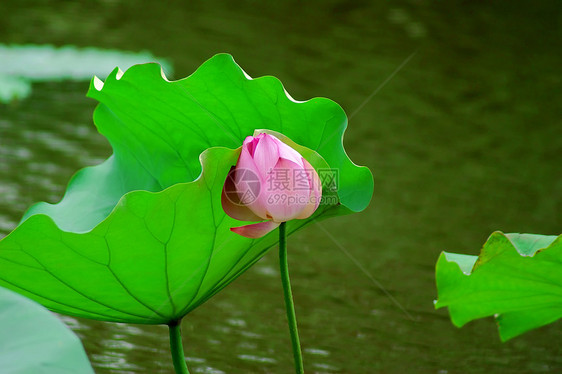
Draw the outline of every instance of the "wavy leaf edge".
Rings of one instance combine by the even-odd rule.
[[[460,254],[442,251],[436,264],[436,280],[439,297],[434,302],[435,309],[448,307],[452,323],[459,328],[473,320],[493,316],[497,324],[501,341],[504,342],[532,329],[540,327],[555,321],[562,317],[562,312],[549,303],[530,306],[519,305],[516,309],[499,312],[491,313],[488,304],[488,312],[482,313],[467,312],[466,308],[477,300],[472,298],[481,296],[471,296],[471,292],[476,292],[476,295],[481,291],[469,291],[465,296],[451,294],[450,284],[454,287],[459,287],[450,283],[455,277],[460,280],[464,279],[468,281],[473,275],[486,269],[486,263],[498,264],[499,260],[495,260],[500,256],[509,256],[517,262],[525,262],[543,258],[557,252],[551,251],[562,251],[562,235],[546,235],[511,233],[506,234],[500,231],[494,231],[483,246],[478,256]],[[461,296],[470,298],[468,306],[459,301]],[[525,240],[534,239],[531,243],[527,242],[527,249],[522,246],[523,242],[518,242],[519,239]],[[496,245],[499,240],[510,244],[499,249],[496,249],[502,245]],[[526,323],[520,325],[516,321],[522,318],[530,318]],[[540,321],[535,317],[530,317],[534,314],[540,315],[544,313],[544,318]],[[442,295],[443,287],[448,290],[444,301]],[[528,289],[523,295],[529,298]],[[553,260],[546,258],[547,263]]]
[[[91,80],[87,96],[91,98],[92,90],[102,92],[106,82],[114,80],[118,81],[127,76],[128,73],[138,65],[153,65],[159,67],[161,78],[166,82],[170,84],[175,84],[187,81],[198,74],[200,70],[204,69],[206,64],[217,58],[226,58],[232,61],[240,73],[249,81],[259,82],[265,80],[271,80],[282,88],[285,98],[291,103],[303,105],[311,104],[318,101],[323,101],[339,110],[345,117],[345,122],[340,137],[340,141],[345,158],[345,160],[357,168],[365,171],[369,173],[371,178],[371,185],[373,185],[373,176],[368,166],[356,164],[349,156],[344,146],[344,139],[348,124],[348,118],[343,108],[336,102],[329,98],[320,96],[311,98],[306,100],[296,100],[289,93],[280,79],[271,75],[266,75],[253,78],[236,62],[232,55],[225,53],[217,53],[202,64],[193,72],[187,76],[176,80],[171,80],[167,77],[163,66],[159,63],[154,62],[135,65],[123,72],[118,66],[112,71],[104,81],[95,76]],[[371,194],[369,198],[362,208],[357,208],[347,207],[354,212],[359,212],[365,209],[369,204],[372,197],[372,192],[373,188],[370,188]],[[325,140],[316,147],[310,147],[308,148],[318,153],[325,158],[318,150],[327,141]],[[309,146],[300,144],[305,147]]]
[[[70,230],[63,230],[49,215],[40,213],[31,215],[19,224],[14,230],[25,223],[28,224],[37,218],[33,217],[43,217],[40,219],[47,219],[62,232],[78,234],[88,234],[97,230],[99,226],[101,226],[113,218],[113,216],[117,213],[121,206],[125,205],[125,202],[133,196],[140,194],[159,195],[164,194],[171,189],[178,188],[178,187],[201,183],[206,171],[205,158],[208,154],[220,149],[239,152],[242,147],[235,149],[224,147],[211,147],[200,154],[199,159],[202,170],[198,177],[194,181],[176,183],[159,191],[135,190],[130,191],[121,196],[121,197],[117,203],[106,217],[90,230],[77,232]],[[75,176],[75,174],[71,179],[71,183]],[[85,168],[78,170],[79,172]]]
[[[124,72],[118,67],[113,70],[104,81],[96,76],[92,78],[87,96],[91,98],[91,91],[94,90],[101,92],[106,82],[113,80],[118,81],[127,75],[130,70],[140,65],[153,65],[159,67],[161,78],[168,83],[173,84],[188,80],[195,75],[208,63],[215,58],[229,58],[248,81],[272,80],[283,89],[284,97],[289,101],[295,104],[306,105],[315,101],[322,100],[337,108],[344,115],[346,120],[340,137],[341,149],[345,157],[341,164],[348,162],[363,173],[368,173],[370,177],[369,185],[364,190],[370,191],[370,195],[365,199],[365,203],[360,206],[348,206],[343,200],[339,190],[337,192],[338,198],[340,202],[345,208],[349,209],[349,213],[362,211],[368,206],[372,198],[374,181],[372,174],[368,167],[355,164],[349,157],[343,145],[345,132],[347,128],[347,117],[342,107],[337,103],[329,98],[321,97],[316,97],[303,101],[296,100],[288,93],[283,84],[278,78],[269,75],[253,78],[244,71],[236,62],[230,54],[224,53],[220,53],[215,55],[201,65],[192,73],[186,77],[176,80],[170,80],[166,75],[163,66],[158,63],[148,63],[135,65],[131,67]],[[35,215],[50,215],[40,212],[33,212],[36,206],[47,204],[48,206],[55,207],[62,203],[72,189],[74,182],[80,178],[80,175],[88,170],[102,165],[110,160],[114,156],[113,152],[107,159],[96,165],[88,166],[80,169],[74,173],[67,184],[65,191],[61,199],[57,203],[36,202],[30,206],[17,226],[22,224]],[[82,233],[91,231],[96,227],[104,222],[119,204],[124,196],[131,192],[144,191],[154,193],[161,192],[172,186],[170,186],[158,191],[150,191],[142,189],[132,190],[122,195],[107,215],[89,230],[81,231],[66,230],[66,232]],[[316,148],[309,148],[318,154],[325,160],[324,156],[318,151],[322,144],[318,144]],[[196,181],[201,176],[202,170],[197,178],[188,182],[179,182],[172,185]],[[333,167],[330,163],[326,161],[329,167]],[[199,156],[201,166],[201,157],[204,151]],[[60,225],[55,223],[60,229]],[[345,214],[343,211],[339,214]],[[223,147],[229,149],[233,148]]]
[[[88,234],[95,231],[107,221],[111,220],[121,206],[125,205],[125,202],[133,196],[139,194],[147,194],[154,195],[165,194],[168,190],[182,186],[200,183],[203,178],[206,171],[205,159],[207,155],[217,150],[221,149],[239,153],[241,149],[241,146],[235,149],[226,147],[211,147],[202,152],[199,156],[199,161],[201,168],[201,172],[197,178],[193,181],[177,183],[159,191],[137,190],[130,191],[124,194],[106,217],[90,230],[77,232],[70,230],[63,230],[49,215],[40,213],[34,214],[27,217],[14,230],[25,223],[28,224],[34,220],[39,219],[33,217],[43,217],[40,219],[46,219],[55,226],[62,232],[78,234]],[[265,129],[256,129],[257,133],[263,132],[272,134],[278,136],[282,139],[290,144],[295,144],[300,147],[310,151],[322,162],[328,164],[322,156],[317,152],[294,142],[293,140],[283,134],[277,133],[276,131]],[[71,179],[69,185],[78,173],[86,168],[82,168]]]
[[[488,246],[490,246],[491,240],[498,238],[506,238],[511,244],[510,250],[514,250],[519,256],[527,258],[532,258],[558,244],[559,241],[562,241],[562,234],[558,236],[554,235],[525,234],[519,233],[504,233],[501,231],[496,231],[492,233],[483,246],[479,255],[469,255],[456,253],[452,252],[442,251],[437,262],[445,261],[456,264],[459,270],[463,275],[468,276],[472,275],[473,272],[483,265],[483,263],[479,262],[480,258],[484,255]],[[546,246],[535,249],[534,253],[530,254],[523,253],[513,240],[513,235],[533,235],[552,238],[551,243]],[[461,264],[455,259],[460,259],[464,258],[467,260],[474,260],[473,266],[467,272],[467,268]]]

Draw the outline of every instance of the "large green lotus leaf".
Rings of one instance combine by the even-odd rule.
[[[103,165],[84,169],[77,173],[69,185],[64,199],[57,205],[37,204],[28,211],[24,218],[40,213],[49,215],[62,230],[78,232],[90,230],[106,217],[124,194],[134,190],[159,191],[174,184],[194,180],[202,170],[197,157],[206,149],[215,146],[238,148],[246,136],[252,135],[255,129],[268,129],[282,133],[297,143],[318,152],[337,173],[339,180],[338,196],[345,211],[361,211],[368,205],[373,191],[373,178],[368,168],[354,165],[344,151],[342,141],[347,122],[346,115],[340,106],[329,99],[315,98],[305,102],[297,102],[289,97],[280,81],[273,77],[250,78],[234,61],[230,55],[219,54],[207,61],[192,75],[182,80],[171,82],[165,79],[158,64],[134,65],[125,74],[116,68],[104,82],[94,77],[88,95],[100,102],[94,114],[94,121],[100,133],[107,137],[115,152]]]
[[[136,191],[125,194],[111,214],[91,231],[83,233],[61,231],[49,216],[42,214],[33,215],[0,242],[0,284],[28,296],[56,312],[100,320],[149,324],[162,324],[178,320],[224,287],[255,262],[277,241],[276,231],[260,239],[249,239],[231,232],[228,228],[244,224],[224,214],[221,203],[221,191],[228,172],[239,156],[239,150],[215,147],[205,151],[201,156],[203,171],[197,181],[176,184],[160,192]],[[290,232],[337,209],[337,203],[322,204],[311,218],[304,220],[295,220],[289,223]],[[327,167],[325,161],[317,154],[302,147],[296,147],[317,168]]]
[[[44,374],[81,374],[94,373],[78,337],[55,316],[43,307],[24,297],[6,289],[0,287],[0,367],[3,374],[29,373]]]
[[[218,292],[260,258],[278,240],[275,232],[259,239],[247,239],[231,232],[229,228],[245,224],[224,215],[220,201],[221,191],[229,169],[237,160],[240,151],[217,146],[239,147],[244,138],[258,129],[278,130],[301,145],[293,145],[317,169],[336,169],[341,188],[334,195],[326,188],[326,199],[314,215],[307,220],[294,220],[288,224],[291,233],[313,220],[363,209],[369,202],[372,191],[372,177],[368,169],[355,166],[346,156],[341,145],[346,116],[338,105],[327,99],[316,99],[303,103],[297,103],[288,98],[278,80],[270,77],[250,80],[228,55],[218,55],[207,62],[191,77],[175,82],[164,81],[156,64],[134,66],[124,74],[116,69],[104,84],[94,78],[89,95],[101,101],[94,114],[94,121],[113,146],[114,154],[102,164],[79,171],[73,178],[62,201],[55,205],[40,203],[30,209],[19,226],[0,242],[0,283],[38,301],[52,310],[67,314],[110,321],[156,324],[177,320]]]
[[[437,308],[448,307],[453,324],[460,327],[472,320],[489,316],[495,316],[498,324],[500,337],[504,341],[530,330],[550,323],[562,317],[562,236],[548,236],[529,234],[506,234],[494,232],[484,246],[479,256],[473,256],[442,252],[436,266],[436,280],[438,292]]]

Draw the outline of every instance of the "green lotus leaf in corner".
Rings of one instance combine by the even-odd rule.
[[[0,367],[3,374],[29,373],[42,374],[83,374],[94,373],[79,338],[61,321],[45,308],[22,296],[4,288],[0,287]]]
[[[64,197],[58,204],[39,203],[30,208],[17,228],[0,242],[0,284],[25,295],[60,313],[101,320],[149,324],[169,324],[178,320],[219,291],[259,259],[278,240],[275,234],[258,239],[248,239],[231,232],[228,228],[241,225],[226,215],[220,206],[221,191],[229,169],[236,162],[243,139],[259,128],[281,133],[299,145],[299,151],[315,168],[329,170],[330,180],[323,183],[338,187],[310,219],[289,222],[288,231],[293,232],[314,220],[363,210],[369,203],[373,188],[373,179],[369,169],[354,165],[344,152],[342,141],[347,119],[341,107],[331,100],[319,98],[299,103],[289,97],[278,79],[271,77],[252,79],[236,64],[230,55],[220,54],[205,62],[193,75],[178,81],[167,81],[157,64],[135,65],[125,72],[115,69],[105,81],[93,78],[88,95],[100,102],[94,113],[94,123],[111,144],[114,153],[102,164],[80,170],[71,180]]]
[[[473,256],[443,252],[436,265],[436,280],[438,292],[437,308],[448,307],[453,324],[460,327],[472,320],[495,315],[502,341],[510,339],[527,331],[553,322],[562,317],[562,237],[527,234],[504,234],[496,231],[489,237],[479,256]]]

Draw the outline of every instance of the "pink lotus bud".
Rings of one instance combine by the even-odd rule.
[[[236,165],[229,174],[224,185],[222,197],[222,205],[224,210],[230,217],[245,221],[267,221],[239,227],[231,228],[232,231],[249,238],[258,238],[278,227],[280,223],[294,219],[304,219],[310,217],[318,207],[322,194],[322,186],[318,175],[314,168],[295,150],[271,134],[262,133],[254,137],[248,136],[243,143],[241,153]]]

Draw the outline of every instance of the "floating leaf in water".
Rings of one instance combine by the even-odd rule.
[[[560,291],[562,284],[562,237],[527,234],[506,234],[494,232],[484,246],[479,256],[474,256],[442,252],[436,266],[436,278],[438,293],[436,308],[448,307],[453,323],[459,327],[474,319],[491,316],[495,316],[498,324],[500,337],[504,341],[530,330],[550,323],[562,317],[562,295]]]
[[[32,301],[7,289],[0,287],[0,366],[2,374],[23,373],[50,374],[80,374],[94,373],[79,339],[68,327],[49,311]]]
[[[0,45],[0,103],[6,103],[16,99],[23,99],[31,93],[31,82],[44,81],[75,80],[89,80],[94,74],[105,78],[117,64],[125,69],[135,64],[150,62],[158,62],[162,64],[165,72],[172,73],[172,65],[164,59],[158,58],[147,52],[133,52],[114,50],[107,50],[95,48],[80,48],[73,46],[56,47],[49,45]]]
[[[241,223],[225,215],[220,202],[222,188],[229,169],[236,161],[242,141],[256,129],[279,131],[301,145],[297,150],[317,169],[331,170],[326,175],[339,181],[339,189],[309,219],[291,221],[287,229],[292,232],[316,219],[363,210],[369,202],[373,187],[372,175],[368,169],[354,165],[345,154],[341,140],[348,121],[341,107],[327,99],[319,98],[297,103],[288,96],[280,82],[274,77],[249,78],[228,54],[214,56],[188,78],[172,82],[165,80],[158,64],[136,65],[124,73],[117,69],[103,82],[94,77],[88,95],[100,102],[94,113],[94,121],[100,133],[107,137],[114,150],[113,156],[100,165],[83,169],[73,177],[62,201],[55,205],[40,203],[30,208],[19,226],[0,242],[0,284],[33,298],[52,310],[66,314],[102,320],[152,324],[173,323],[219,291],[259,259],[277,240],[276,233],[259,239],[248,239],[231,232],[229,228]]]
[[[6,103],[10,102],[14,100],[19,100],[27,97],[31,92],[31,82],[24,78],[18,76],[14,76],[5,74],[0,74],[0,103]]]

